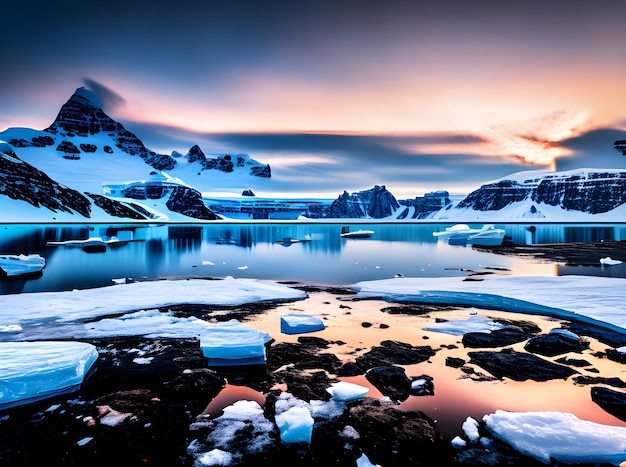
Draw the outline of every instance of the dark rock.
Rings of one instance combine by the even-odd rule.
[[[343,364],[336,355],[328,353],[320,353],[316,345],[312,345],[289,343],[278,343],[268,348],[266,359],[268,369],[271,371],[275,370],[285,365],[291,364],[298,369],[322,369],[334,374]]]
[[[584,349],[588,347],[588,344],[570,339],[559,334],[551,333],[550,334],[537,336],[533,337],[525,344],[524,349],[529,352],[535,353],[546,356],[555,356],[570,352],[575,352],[580,353]]]
[[[542,203],[552,206],[557,206],[566,210],[578,211],[594,214],[607,212],[623,204],[626,200],[626,172],[605,170],[583,172],[573,175],[565,173],[561,174],[557,173],[526,180],[521,183],[513,180],[501,180],[497,182],[485,185],[470,194],[458,204],[458,208],[464,209],[468,208],[481,211],[490,211],[499,210],[513,203],[529,199],[536,203]]]
[[[554,379],[565,379],[578,372],[566,366],[560,365],[553,363],[531,354],[527,354],[509,350],[504,350],[499,352],[483,351],[467,353],[470,358],[469,363],[478,365],[499,379],[507,377],[516,381],[525,381],[529,379],[536,381],[546,381]]]
[[[618,391],[603,387],[593,387],[591,390],[591,399],[603,409],[607,412],[623,421],[626,421],[626,392]]]
[[[434,396],[435,392],[434,384],[434,380],[431,376],[427,375],[421,375],[416,377],[412,377],[411,384],[411,388],[410,395],[415,396]],[[416,385],[413,387],[417,380],[423,384]]]
[[[97,146],[93,144],[85,143],[80,143],[80,147],[83,152],[88,153],[92,153],[96,152],[97,148]]]
[[[113,149],[110,146],[106,145],[103,148],[103,149],[105,153],[111,154],[113,153]]]
[[[441,190],[438,191],[427,193],[422,197],[415,197],[414,199],[400,200],[399,204],[409,207],[414,207],[412,218],[423,219],[432,213],[443,209],[451,203],[448,192]]]
[[[373,324],[369,322],[362,322],[361,325],[363,328],[368,328],[372,326]]]
[[[54,181],[43,172],[21,160],[15,153],[8,150],[4,151],[0,149],[0,153],[5,154],[9,157],[0,157],[0,194],[5,195],[12,199],[24,201],[36,207],[43,206],[55,212],[77,213],[84,217],[90,217],[91,209],[91,202],[83,195],[77,191],[69,188]]]
[[[116,200],[111,199],[101,195],[96,194],[86,193],[87,196],[93,200],[94,204],[102,209],[110,215],[116,217],[142,220],[149,219],[146,215],[138,211],[129,205]]]
[[[626,382],[617,377],[605,378],[607,377],[594,377],[582,375],[573,378],[574,382],[581,385],[598,384],[603,384],[608,385],[614,387],[622,388],[626,388]]]
[[[353,362],[348,362],[341,366],[337,372],[337,376],[341,377],[350,376],[356,376],[364,374],[365,370],[360,366]]]
[[[445,465],[450,461],[451,451],[438,433],[432,420],[421,411],[407,411],[398,409],[391,403],[369,398],[364,398],[351,405],[340,419],[341,425],[353,427],[359,434],[359,440],[353,440],[355,447],[363,451],[373,464],[408,467],[430,465],[436,460],[437,465]]]
[[[336,199],[330,206],[327,213],[319,217],[342,218],[360,218],[364,217],[379,218],[383,218],[392,215],[400,206],[394,196],[383,186],[376,186],[369,190],[349,194],[345,192]]]
[[[492,348],[508,346],[525,340],[532,336],[531,334],[516,328],[503,328],[489,332],[469,332],[463,335],[462,340],[463,347],[471,348]]]
[[[445,361],[445,365],[450,367],[457,368],[461,368],[467,362],[463,359],[454,357],[450,357],[448,356]]]
[[[572,359],[565,357],[564,357],[554,360],[558,363],[567,365],[575,367],[586,367],[591,365],[592,364],[583,359]]]
[[[300,336],[297,340],[299,343],[307,345],[316,347],[320,349],[327,349],[330,343],[325,339],[319,337],[311,336]]]
[[[606,354],[607,358],[611,360],[622,364],[626,363],[626,353],[617,351],[618,350],[612,349],[606,349]]]
[[[176,186],[173,190],[166,204],[167,208],[171,210],[192,218],[206,220],[215,220],[219,217],[209,209],[203,202],[200,192],[192,188],[183,186]]]
[[[381,345],[372,347],[370,351],[356,358],[356,364],[367,370],[376,366],[397,364],[402,365],[416,364],[421,362],[426,361],[437,353],[429,346],[416,346],[396,341],[386,340],[381,342]]]
[[[377,366],[367,371],[365,375],[367,380],[375,386],[383,395],[387,396],[396,401],[403,401],[407,399],[410,394],[411,382],[407,376],[403,368],[396,366]]]

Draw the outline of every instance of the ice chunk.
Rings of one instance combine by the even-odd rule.
[[[452,439],[451,444],[452,446],[459,449],[464,448],[465,448],[467,444],[465,440],[458,436],[456,436]]]
[[[215,466],[230,466],[233,462],[233,455],[225,451],[218,449],[215,449],[203,454],[199,457],[198,461],[200,465]]]
[[[463,424],[462,423],[462,428],[465,434],[469,440],[473,443],[479,442],[480,437],[478,429],[479,425],[477,421],[471,417],[467,417]]]
[[[365,454],[363,453],[357,460],[357,467],[381,467],[377,464],[373,464]]]
[[[482,332],[489,333],[494,330],[504,328],[505,326],[487,317],[478,315],[473,315],[465,320],[453,320],[442,322],[437,322],[433,323],[429,326],[424,328],[424,330],[438,332],[455,335],[462,335],[469,332]]]
[[[321,319],[315,316],[298,314],[288,314],[281,316],[281,332],[285,334],[296,334],[312,332],[323,330],[325,329],[325,325]]]
[[[618,465],[626,460],[626,427],[604,425],[593,422],[580,420],[574,414],[555,412],[510,412],[498,410],[493,414],[482,417],[488,429],[498,438],[522,453],[533,457],[547,464],[552,462],[552,458],[567,464],[580,463],[610,463]]]
[[[314,420],[307,408],[303,407],[291,407],[291,408],[275,416],[277,425],[280,431],[281,440],[285,443],[296,443],[301,442],[310,443],[313,429]]]
[[[554,328],[549,331],[549,334],[557,334],[566,339],[567,339],[574,341],[580,341],[581,337],[579,335],[572,332],[568,330],[560,328]]]
[[[204,330],[200,336],[200,345],[204,355],[208,360],[209,366],[222,366],[256,364],[265,364],[266,349],[265,345],[272,340],[271,335],[247,327],[236,320],[231,320],[226,322],[219,323]]]
[[[38,254],[32,254],[28,255],[4,255],[0,256],[0,272],[2,272],[9,277],[33,274],[39,273],[45,267],[46,263],[45,259]]]
[[[333,399],[336,400],[346,402],[354,401],[363,397],[369,392],[369,388],[355,384],[346,382],[339,382],[333,384],[331,388],[325,389],[331,394]]]
[[[81,384],[85,375],[94,363],[98,357],[96,347],[90,344],[79,342],[61,342],[43,341],[39,342],[0,342],[0,409],[22,404],[52,396],[75,389]]]
[[[620,264],[623,262],[619,260],[615,260],[610,257],[604,257],[599,260],[601,264],[602,265],[606,265],[608,266]]]

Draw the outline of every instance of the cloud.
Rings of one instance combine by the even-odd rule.
[[[120,95],[108,87],[92,79],[85,77],[83,81],[86,87],[95,94],[101,101],[103,105],[103,110],[109,112],[113,112],[125,106],[127,101]]]

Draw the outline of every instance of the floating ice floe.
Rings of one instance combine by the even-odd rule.
[[[200,346],[204,355],[208,360],[209,366],[220,366],[265,364],[266,350],[266,344],[272,340],[271,336],[267,333],[254,330],[245,326],[235,319],[207,327],[200,336]]]
[[[459,336],[461,336],[469,332],[484,332],[489,333],[494,330],[501,329],[506,326],[485,316],[473,315],[464,320],[453,320],[442,322],[436,322],[424,328],[424,330],[444,333]]]
[[[324,330],[325,326],[322,320],[318,317],[309,315],[291,314],[281,315],[281,332],[285,334],[295,334],[306,333]]]
[[[438,278],[398,278],[359,282],[353,286],[359,291],[359,297],[378,297],[390,301],[401,301],[427,303],[445,303],[499,309],[504,311],[546,315],[564,319],[577,320],[606,327],[621,333],[626,332],[626,302],[623,298],[623,291],[626,286],[626,279],[605,277],[569,276],[550,277],[536,276],[499,276],[487,277],[481,282],[464,281],[462,277]]]
[[[615,260],[610,257],[604,257],[599,260],[601,264],[601,265],[610,266],[620,264],[623,262],[619,260]]]
[[[0,342],[0,408],[5,408],[26,403],[64,393],[77,389],[82,382],[85,376],[98,357],[96,347],[90,344],[78,342],[39,341],[41,342]]]
[[[28,255],[4,255],[0,256],[0,276],[13,277],[33,275],[40,274],[46,264],[45,259],[38,254],[32,254]]]

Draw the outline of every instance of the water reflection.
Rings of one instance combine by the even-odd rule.
[[[626,267],[572,269],[516,257],[505,257],[467,247],[449,245],[433,236],[432,232],[442,230],[453,224],[358,224],[350,227],[373,230],[374,234],[369,239],[345,239],[340,236],[342,224],[316,223],[297,223],[233,224],[215,223],[198,225],[5,225],[0,227],[0,254],[19,254],[38,253],[45,257],[47,265],[41,278],[32,280],[15,279],[0,281],[0,293],[11,293],[69,289],[110,285],[115,277],[150,278],[174,276],[239,277],[280,280],[291,280],[327,284],[350,284],[364,280],[389,278],[399,274],[407,276],[440,277],[464,274],[461,269],[479,269],[489,266],[507,269],[513,274],[533,275],[584,274],[626,278]],[[532,224],[497,224],[506,231],[506,238],[518,244],[606,241],[626,239],[626,225]],[[102,235],[123,235],[134,240],[127,244],[108,249],[105,253],[87,254],[79,249],[47,246],[47,242],[81,239]],[[306,239],[311,240],[299,243],[285,243],[284,239]]]

